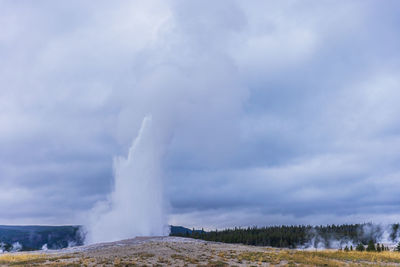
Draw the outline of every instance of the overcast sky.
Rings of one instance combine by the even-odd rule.
[[[209,228],[247,225],[343,223],[344,222],[400,222],[400,1],[395,1],[200,1],[0,1],[0,224],[79,224],[96,202],[105,199],[112,189],[114,156],[126,155],[144,116],[151,113],[155,127],[165,135],[165,152],[162,163],[171,224]]]

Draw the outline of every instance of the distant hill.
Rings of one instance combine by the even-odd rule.
[[[0,250],[4,251],[21,250],[38,250],[43,248],[54,249],[64,248],[71,246],[82,245],[84,241],[84,236],[82,233],[80,226],[18,226],[0,225]]]
[[[38,225],[26,226],[0,225],[0,251],[23,251],[47,249],[56,249],[65,248],[71,246],[76,246],[83,245],[85,236],[82,230],[82,227],[78,225],[68,226],[44,226]],[[171,235],[189,236],[193,234],[193,230],[180,226],[170,226]],[[194,233],[202,233],[202,230],[195,230]]]

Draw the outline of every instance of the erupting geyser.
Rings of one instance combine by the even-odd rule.
[[[138,236],[162,235],[167,233],[166,229],[168,229],[164,212],[163,189],[161,175],[161,166],[160,166],[163,149],[155,132],[151,116],[146,116],[143,121],[138,135],[134,141],[129,151],[127,158],[119,157],[114,160],[115,179],[113,192],[109,196],[107,201],[96,204],[93,210],[88,227],[87,242],[92,243],[121,240]]]

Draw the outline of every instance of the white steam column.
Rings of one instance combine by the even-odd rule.
[[[106,202],[97,203],[91,215],[90,222],[88,226],[88,234],[87,239],[88,243],[94,243],[119,240],[123,239],[132,238],[136,236],[150,236],[167,234],[167,228],[166,217],[164,213],[163,188],[161,176],[161,159],[163,148],[159,142],[153,127],[151,116],[146,116],[143,121],[138,135],[134,141],[129,151],[127,158],[119,157],[114,160],[115,182],[113,191],[109,196]]]

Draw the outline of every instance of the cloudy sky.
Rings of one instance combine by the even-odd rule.
[[[113,157],[127,154],[144,116],[151,114],[156,128],[164,137],[165,152],[162,161],[166,200],[169,204],[169,222],[173,224],[208,228],[253,225],[360,222],[399,222],[400,215],[400,22],[398,1],[260,1],[24,1],[0,0],[0,224],[79,224],[96,202],[104,200],[113,188]]]

